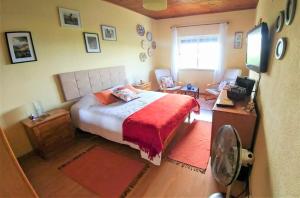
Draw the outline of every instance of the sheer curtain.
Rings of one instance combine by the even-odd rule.
[[[178,80],[178,42],[177,29],[176,27],[172,27],[171,31],[172,33],[172,46],[171,50],[172,48],[171,55],[171,71],[173,79],[176,81]]]
[[[219,53],[220,59],[219,57],[219,62],[217,65],[217,66],[214,71],[214,82],[216,83],[220,81],[224,72],[225,62],[226,62],[225,57],[226,57],[225,50],[226,41],[227,35],[227,30],[228,26],[227,23],[221,23],[219,26],[219,45],[220,45],[219,49]]]

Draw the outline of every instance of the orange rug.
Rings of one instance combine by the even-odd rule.
[[[172,161],[181,166],[189,168],[193,170],[198,171],[205,173],[208,163],[210,154],[211,128],[211,122],[201,121],[194,121],[188,128],[181,140],[174,146],[170,153],[168,157]]]
[[[124,197],[130,190],[137,181],[138,177],[139,179],[145,171],[148,166],[144,163],[140,161],[132,159],[126,156],[106,150],[98,146],[90,149],[84,153],[77,157],[72,160],[60,168],[63,173],[78,183],[93,192],[102,197],[110,198],[119,197]]]

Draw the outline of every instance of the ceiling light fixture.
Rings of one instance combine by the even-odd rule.
[[[167,0],[143,0],[143,8],[148,9],[146,10],[159,11],[167,9]]]

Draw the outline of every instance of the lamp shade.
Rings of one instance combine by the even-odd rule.
[[[148,10],[159,11],[167,9],[167,0],[143,0],[143,8],[147,9]]]

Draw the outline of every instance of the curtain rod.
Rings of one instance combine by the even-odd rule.
[[[229,24],[229,21],[224,21],[226,22],[222,22],[210,23],[198,24],[186,25],[178,26],[174,25],[170,27],[170,29],[175,28],[173,27],[178,28],[191,27],[195,26],[199,26],[212,25],[220,24],[224,23]]]

